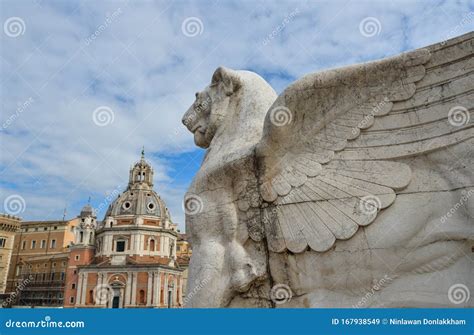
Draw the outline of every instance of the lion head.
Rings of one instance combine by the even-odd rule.
[[[220,66],[214,73],[212,77],[211,84],[207,86],[204,90],[195,94],[196,98],[193,104],[184,115],[182,119],[183,124],[194,134],[194,140],[196,145],[203,148],[208,148],[212,140],[226,115],[227,108],[232,95],[242,86],[237,72]]]

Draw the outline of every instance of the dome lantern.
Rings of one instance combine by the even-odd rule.
[[[142,148],[141,159],[130,169],[129,182],[129,188],[134,189],[151,189],[153,186],[153,170],[151,166],[145,159],[145,155],[144,148]]]

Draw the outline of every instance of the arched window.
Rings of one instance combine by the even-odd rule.
[[[153,239],[151,239],[149,243],[149,250],[151,251],[155,251],[155,240]]]
[[[139,304],[144,305],[146,302],[145,296],[145,292],[144,290],[140,290],[139,293]]]
[[[84,242],[83,241],[83,239],[84,235],[83,232],[80,232],[80,243]]]
[[[95,233],[91,232],[89,236],[89,243],[91,244],[93,240],[93,234]]]

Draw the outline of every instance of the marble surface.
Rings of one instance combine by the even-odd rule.
[[[189,276],[187,307],[472,307],[474,268],[473,264],[474,206],[473,135],[474,79],[473,32],[445,42],[377,61],[309,74],[291,84],[278,96],[269,84],[256,73],[220,68],[216,69],[209,86],[196,94],[196,100],[183,117],[183,123],[194,134],[195,144],[207,150],[204,160],[185,197],[186,229],[193,247]]]

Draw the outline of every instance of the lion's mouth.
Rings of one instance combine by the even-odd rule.
[[[196,133],[197,131],[202,132],[200,129],[202,128],[202,126],[198,124],[199,125],[195,125],[191,130],[192,133]]]

